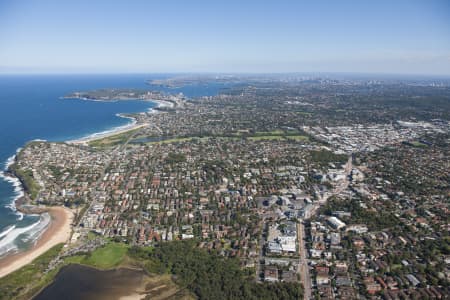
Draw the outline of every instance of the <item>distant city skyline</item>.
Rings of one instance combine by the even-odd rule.
[[[245,73],[331,72],[437,75],[450,75],[450,2],[443,0],[420,1],[416,0],[380,1],[170,1],[50,1],[15,1],[1,0],[0,5],[0,73],[144,73],[210,72]]]

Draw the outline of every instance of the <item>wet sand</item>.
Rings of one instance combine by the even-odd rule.
[[[32,262],[36,258],[44,253],[57,244],[66,242],[70,239],[71,233],[71,224],[73,220],[73,213],[69,209],[61,207],[51,207],[48,212],[51,216],[51,222],[45,231],[33,246],[28,250],[7,256],[4,258],[0,259],[0,278],[9,274]]]

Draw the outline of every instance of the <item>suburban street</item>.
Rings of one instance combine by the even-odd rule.
[[[312,299],[311,284],[311,277],[309,272],[309,268],[307,256],[308,252],[306,248],[305,241],[305,230],[303,222],[299,222],[297,225],[297,233],[299,245],[299,255],[300,257],[299,270],[301,277],[301,282],[304,288],[304,299]],[[318,208],[322,205],[326,203],[327,199],[333,195],[338,194],[342,192],[348,187],[349,183],[349,177],[351,173],[352,169],[352,156],[350,155],[346,164],[344,167],[345,171],[345,179],[330,193],[321,196],[318,202],[314,204],[313,209],[308,213],[310,214],[305,215],[304,220],[308,219],[312,216],[314,216]]]
[[[311,278],[309,273],[309,269],[307,257],[307,252],[304,238],[305,234],[304,230],[304,226],[302,222],[297,223],[297,233],[299,244],[299,255],[300,257],[299,270],[301,278],[301,282],[304,288],[304,299],[308,300],[312,299],[311,290]]]

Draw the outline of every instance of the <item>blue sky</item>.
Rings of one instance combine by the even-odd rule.
[[[0,72],[6,73],[17,72],[66,72],[70,73],[113,72],[348,72],[414,74],[440,74],[450,75],[450,0],[380,0],[374,1],[354,0],[306,1],[232,0],[222,1],[170,0],[152,1],[88,0],[64,1],[34,0],[0,0]]]

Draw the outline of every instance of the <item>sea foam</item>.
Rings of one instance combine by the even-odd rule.
[[[8,226],[4,231],[0,232],[0,239],[1,239],[5,236],[10,232],[15,229],[16,226],[14,225],[10,226]]]
[[[24,196],[24,190],[22,185],[19,179],[15,177],[8,175],[5,173],[9,168],[12,164],[14,164],[17,154],[22,150],[22,148],[18,148],[15,154],[9,157],[6,162],[4,167],[4,171],[0,171],[0,178],[7,182],[11,183],[11,184],[14,188],[14,196],[9,204],[6,204],[5,207],[9,208],[16,213],[17,217],[17,220],[22,220],[24,216],[21,212],[17,211],[16,206],[15,204],[18,199]]]
[[[51,218],[49,214],[42,214],[37,222],[31,224],[25,227],[19,227],[13,226],[9,228],[1,233],[0,248],[0,257],[10,252],[18,249],[17,240],[20,237],[21,242],[30,243],[34,243],[41,235],[46,227],[50,224]]]

